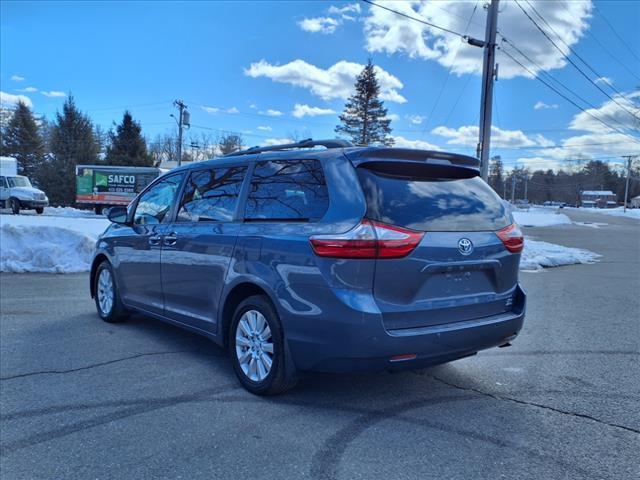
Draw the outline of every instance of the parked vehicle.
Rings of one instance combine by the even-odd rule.
[[[31,209],[35,210],[37,214],[42,214],[45,207],[49,204],[47,196],[43,191],[33,187],[28,177],[17,174],[17,159],[10,157],[0,157],[0,206],[4,208],[10,208],[13,214],[19,214],[21,209]]]
[[[97,215],[101,214],[104,208],[119,205],[127,206],[135,197],[139,193],[160,174],[160,169],[148,167],[107,166],[101,165],[77,165],[76,170],[76,204],[94,208]]]
[[[113,207],[107,216],[113,223],[99,239],[91,269],[90,290],[101,318],[108,322],[122,321],[130,311],[138,311],[205,335],[229,350],[235,372],[244,388],[256,394],[275,394],[291,388],[299,371],[352,372],[421,367],[455,360],[495,346],[508,346],[522,328],[525,310],[525,294],[517,280],[523,236],[503,202],[479,176],[479,162],[475,158],[442,152],[353,146],[344,141],[305,141],[294,144],[250,149],[218,159],[175,169],[152,182],[127,208]]]

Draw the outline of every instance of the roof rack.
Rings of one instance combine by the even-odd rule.
[[[235,156],[254,154],[271,151],[279,151],[298,148],[312,148],[318,146],[323,146],[328,149],[335,148],[345,148],[354,146],[351,142],[339,139],[315,140],[309,138],[295,143],[275,145],[262,147],[257,146],[244,150],[235,152],[225,155],[226,157]]]

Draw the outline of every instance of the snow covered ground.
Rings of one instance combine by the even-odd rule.
[[[532,207],[528,210],[513,209],[512,213],[517,224],[523,227],[546,227],[555,225],[570,224],[573,222],[565,215],[553,209]]]
[[[606,209],[594,208],[584,209],[586,208],[574,209],[581,211],[591,213],[595,213],[604,215],[630,218],[640,220],[640,208],[630,209],[628,208],[625,213],[623,207],[616,207],[618,208]]]
[[[32,272],[65,273],[88,271],[96,239],[110,223],[106,218],[97,216],[75,215],[67,209],[59,210],[52,208],[53,212],[43,215],[0,215],[0,272]],[[61,216],[53,216],[57,212]]]

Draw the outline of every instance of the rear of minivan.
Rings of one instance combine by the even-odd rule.
[[[367,211],[359,223],[344,233],[311,236],[310,243],[318,263],[336,262],[323,271],[334,271],[334,267],[349,265],[361,270],[372,263],[369,299],[360,292],[356,302],[344,292],[335,292],[338,298],[348,298],[348,311],[335,310],[342,316],[360,315],[359,321],[344,321],[343,330],[324,342],[324,348],[318,350],[311,369],[329,371],[372,370],[393,367],[415,367],[439,363],[474,354],[480,350],[508,344],[522,328],[525,308],[525,295],[518,282],[518,271],[523,242],[522,234],[502,200],[479,176],[477,159],[439,152],[377,148],[344,150],[356,173]]]

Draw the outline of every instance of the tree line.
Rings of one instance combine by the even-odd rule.
[[[18,173],[28,177],[47,193],[52,205],[72,205],[75,200],[75,171],[77,165],[88,164],[147,167],[158,166],[162,163],[177,161],[178,152],[176,135],[166,134],[159,135],[149,143],[142,134],[141,124],[135,120],[129,111],[124,112],[120,122],[106,133],[78,108],[73,96],[69,96],[63,106],[52,121],[36,118],[30,108],[23,102],[19,101],[9,119],[1,130],[0,155],[17,158]],[[211,158],[218,154],[226,154],[243,148],[243,140],[240,135],[230,134],[215,137],[205,134],[191,136],[187,141],[188,148],[183,149],[182,161],[195,161]]]
[[[525,167],[515,167],[506,173],[502,161],[498,158],[494,158],[490,165],[488,183],[503,198],[509,200],[521,200],[526,199],[533,204],[542,204],[547,201],[554,202],[561,202],[573,205],[579,205],[581,192],[587,190],[608,190],[616,194],[618,202],[624,202],[626,172],[613,169],[609,164],[600,160],[589,160],[585,158],[567,159],[567,167],[556,171],[550,169],[544,170],[540,169],[532,171]],[[629,199],[640,194],[640,162],[636,161],[632,164],[629,187]]]

